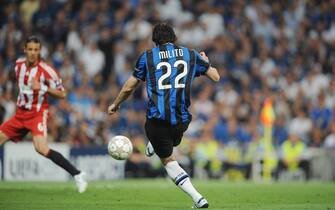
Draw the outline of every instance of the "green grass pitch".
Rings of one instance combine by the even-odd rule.
[[[127,180],[96,182],[91,182],[87,191],[83,194],[77,193],[73,182],[0,182],[0,210],[51,210],[55,209],[64,210],[109,210],[113,209],[118,210],[178,210],[191,209],[192,201],[169,180],[165,179],[145,179],[143,180]],[[195,180],[194,184],[199,190],[209,200],[211,210],[233,210],[237,209],[246,210],[269,210],[273,209],[292,210],[306,209],[315,210],[319,209],[324,210],[335,209],[335,183],[285,183],[257,184],[249,182],[233,183],[222,181],[205,181]]]

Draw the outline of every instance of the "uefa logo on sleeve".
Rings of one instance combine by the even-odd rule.
[[[37,124],[39,125],[37,127],[39,131],[43,132],[44,130],[43,122],[42,124],[41,122]]]

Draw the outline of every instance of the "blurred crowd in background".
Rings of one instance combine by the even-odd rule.
[[[207,168],[210,176],[215,177],[215,173],[233,165],[243,167],[247,172],[254,155],[262,152],[263,127],[259,119],[260,111],[265,98],[271,97],[276,117],[272,134],[274,147],[280,160],[285,158],[286,151],[285,142],[296,142],[301,146],[294,159],[301,160],[306,156],[305,148],[322,148],[335,149],[335,1],[299,0],[266,1],[262,0],[132,0],[128,1],[118,0],[12,0],[0,2],[0,122],[12,116],[15,111],[17,91],[14,74],[15,59],[23,55],[23,44],[26,37],[33,34],[40,37],[43,45],[42,57],[59,71],[68,94],[67,100],[58,100],[50,99],[49,138],[50,142],[67,142],[75,147],[105,145],[112,136],[119,134],[130,136],[139,155],[143,151],[146,141],[143,128],[146,109],[146,92],[144,86],[139,87],[130,99],[122,106],[120,111],[111,117],[106,114],[108,104],[115,98],[126,79],[131,75],[137,58],[144,50],[154,47],[151,38],[152,26],[159,21],[165,21],[172,24],[178,37],[177,44],[205,51],[210,59],[211,64],[217,68],[221,76],[220,84],[215,84],[204,78],[195,79],[193,85],[191,112],[194,116],[179,151],[181,157],[185,155],[190,163]],[[147,162],[146,158],[138,155],[130,160],[137,162]]]

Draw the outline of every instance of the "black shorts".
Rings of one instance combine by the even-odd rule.
[[[150,120],[148,118],[145,124],[145,131],[147,136],[149,140],[153,146],[155,153],[161,158],[166,158],[172,155],[173,149],[173,147],[179,145],[181,141],[184,132],[187,130],[189,123],[173,125],[171,125],[163,121],[157,120]]]

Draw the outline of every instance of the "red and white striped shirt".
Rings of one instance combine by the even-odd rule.
[[[16,80],[19,87],[19,93],[17,103],[19,109],[28,111],[30,115],[31,114],[42,112],[48,109],[47,94],[43,88],[34,91],[32,88],[33,78],[35,77],[40,82],[41,86],[46,86],[50,88],[56,88],[60,90],[64,90],[61,79],[57,71],[45,62],[41,60],[35,65],[29,68],[26,64],[26,58],[21,58],[16,61],[15,71],[16,75]]]

